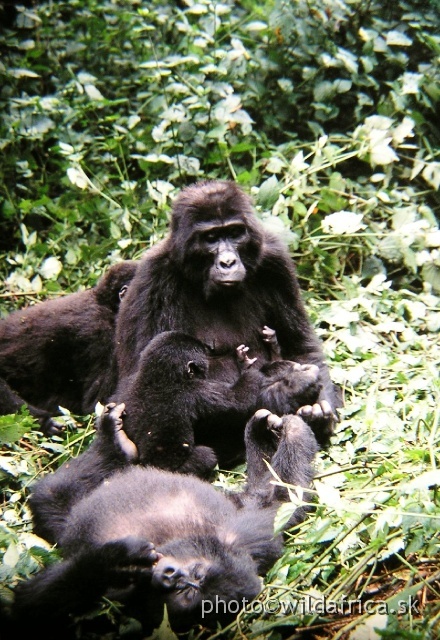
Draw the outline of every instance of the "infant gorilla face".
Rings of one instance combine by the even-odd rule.
[[[208,627],[215,626],[220,620],[223,626],[234,619],[239,605],[240,609],[257,596],[261,589],[261,582],[256,573],[255,565],[247,555],[235,553],[219,542],[218,538],[203,537],[181,540],[177,543],[172,541],[161,547],[158,553],[159,559],[152,569],[151,586],[161,595],[166,606],[170,623],[174,631],[184,631],[199,622]],[[228,606],[233,601],[233,606]]]

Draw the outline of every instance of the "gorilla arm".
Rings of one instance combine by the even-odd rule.
[[[24,631],[23,624],[31,629],[34,624],[42,624],[47,631],[54,627],[60,632],[62,622],[68,623],[69,614],[84,612],[111,588],[120,589],[128,588],[136,579],[151,582],[152,567],[160,558],[152,543],[133,537],[128,537],[121,540],[108,542],[100,546],[87,548],[73,556],[40,572],[33,579],[19,585],[15,592],[14,619],[20,626],[20,631]]]
[[[272,281],[271,301],[267,310],[267,319],[266,324],[275,329],[280,359],[291,360],[301,364],[313,364],[319,366],[321,390],[315,404],[301,408],[298,413],[312,425],[316,436],[321,445],[327,443],[329,437],[332,433],[334,424],[337,419],[337,408],[342,406],[340,392],[331,380],[328,368],[326,364],[320,341],[316,335],[306,312],[297,280],[293,263],[284,251],[277,252],[278,241],[274,241],[274,246],[269,245],[271,252],[266,248],[266,254],[261,273],[264,281]],[[268,342],[266,332],[262,329],[263,339]]]

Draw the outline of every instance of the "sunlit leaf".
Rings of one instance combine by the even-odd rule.
[[[57,258],[52,256],[45,259],[42,264],[39,270],[40,275],[45,279],[49,279],[56,278],[62,270],[63,268],[62,262]]]

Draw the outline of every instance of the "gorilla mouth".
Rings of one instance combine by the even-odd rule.
[[[243,278],[239,276],[240,275],[235,276],[228,274],[228,275],[221,276],[223,275],[218,275],[215,279],[215,283],[219,286],[223,286],[228,287],[235,286],[243,282]]]

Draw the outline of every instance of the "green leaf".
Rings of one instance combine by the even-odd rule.
[[[386,43],[387,45],[407,47],[412,45],[412,40],[405,34],[400,31],[393,30],[386,33]]]
[[[270,210],[276,202],[280,194],[281,190],[277,177],[273,175],[262,183],[259,189],[257,199],[257,203],[261,206],[263,210]]]
[[[153,631],[153,633],[145,640],[178,640],[178,636],[172,631],[169,621],[168,616],[166,605],[165,604],[163,619],[159,627]]]
[[[274,521],[274,535],[281,533],[285,528],[288,522],[294,513],[298,506],[292,503],[283,503],[278,509]]]
[[[432,263],[425,263],[422,268],[422,276],[426,282],[428,282],[436,293],[440,293],[440,265]]]
[[[0,416],[0,445],[7,444],[11,444],[21,439],[24,434],[30,431],[32,427],[35,427],[35,419],[29,414],[27,409],[23,409],[21,414],[11,414]]]

